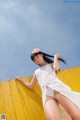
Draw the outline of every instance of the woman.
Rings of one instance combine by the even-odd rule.
[[[61,118],[59,108],[59,102],[62,106],[67,112],[71,117],[72,120],[80,120],[80,93],[72,91],[69,86],[65,85],[61,80],[60,81],[56,75],[56,72],[61,69],[60,68],[59,60],[65,63],[66,63],[60,56],[60,54],[56,54],[53,56],[49,55],[45,53],[41,52],[39,48],[34,48],[36,49],[33,49],[31,56],[32,61],[36,64],[40,66],[39,67],[36,71],[35,69],[35,73],[32,79],[31,83],[28,83],[24,81],[21,77],[16,77],[16,80],[18,80],[25,86],[30,89],[33,89],[36,82],[38,80],[40,86],[42,91],[42,99],[44,110],[45,113],[48,120],[61,120]],[[54,61],[51,59],[48,57],[53,57],[54,59]],[[64,120],[64,118],[62,119]]]

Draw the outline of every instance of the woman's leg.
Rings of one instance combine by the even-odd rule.
[[[55,96],[57,101],[63,106],[70,116],[71,116],[72,120],[80,120],[80,110],[73,102],[63,95],[56,91],[55,92]]]
[[[58,102],[56,100],[49,96],[46,96],[46,100],[45,104],[44,109],[45,114],[48,120],[61,120],[59,111]]]

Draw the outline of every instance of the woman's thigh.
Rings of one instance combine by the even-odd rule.
[[[61,120],[59,110],[58,102],[54,99],[52,97],[46,96],[46,100],[44,108],[44,111],[48,120]]]
[[[65,109],[72,118],[76,118],[75,117],[80,115],[80,110],[73,102],[63,95],[59,93],[56,93],[55,96],[57,100]]]

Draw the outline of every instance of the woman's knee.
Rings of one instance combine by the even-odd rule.
[[[48,120],[61,120],[59,110],[57,101],[53,99],[47,99],[44,109],[44,111]]]
[[[49,115],[48,113],[48,115],[46,114],[47,119],[50,120],[55,120],[54,116],[53,115]]]
[[[80,120],[80,113],[77,113],[71,117],[73,118],[71,119],[76,120]]]
[[[51,114],[53,115],[50,115],[46,118],[49,120],[61,120],[60,117],[57,116],[57,115]]]
[[[61,120],[60,116],[58,116],[58,115],[53,113],[51,114],[48,113],[48,114],[45,113],[47,120]]]

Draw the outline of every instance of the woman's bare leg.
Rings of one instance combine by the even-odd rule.
[[[63,106],[70,116],[71,116],[72,120],[80,120],[80,110],[73,102],[63,95],[56,91],[55,94],[56,100]]]
[[[54,99],[48,96],[46,96],[46,102],[44,107],[44,111],[46,116],[48,120],[61,120],[59,111],[58,102]]]

